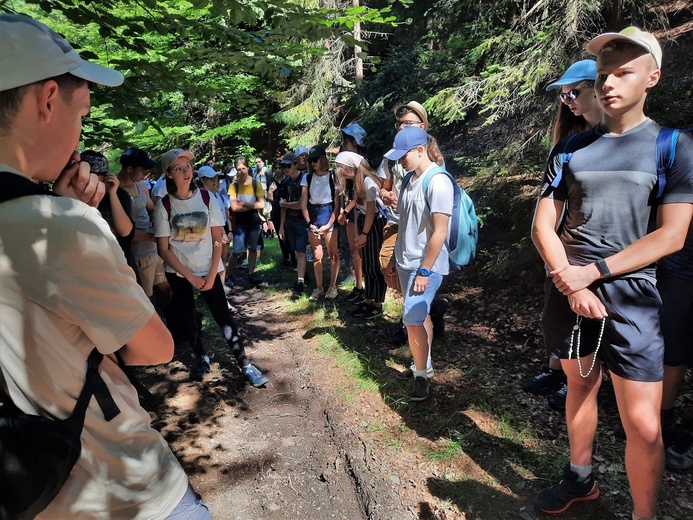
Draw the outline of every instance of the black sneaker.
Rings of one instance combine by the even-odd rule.
[[[359,303],[365,299],[365,290],[363,289],[354,288],[346,297],[346,301],[354,303]]]
[[[407,344],[408,340],[408,335],[406,327],[402,324],[394,334],[389,342],[396,347],[401,347]]]
[[[410,394],[410,400],[414,402],[419,402],[424,400],[428,398],[429,394],[430,380],[424,377],[415,377],[414,380],[414,385],[412,390]]]
[[[260,285],[263,281],[261,276],[256,274],[257,273],[251,273],[253,274],[249,274],[249,283],[254,286]]]
[[[363,319],[370,320],[374,319],[383,315],[383,310],[382,306],[377,308],[375,305],[370,305],[368,309],[361,316]]]
[[[290,258],[287,258],[283,260],[282,265],[284,267],[292,267],[292,262]]]
[[[593,474],[582,482],[578,482],[578,475],[567,466],[564,471],[563,478],[555,485],[541,492],[536,498],[534,502],[535,507],[544,513],[553,514],[564,513],[574,502],[595,500],[600,496],[600,492]]]
[[[294,286],[292,294],[291,299],[295,300],[299,299],[304,292],[305,288],[305,286],[304,282],[300,281],[294,285]]]
[[[205,355],[197,360],[195,365],[190,372],[190,378],[195,381],[202,381],[205,374],[210,373],[211,369],[210,370],[209,358]]]
[[[550,395],[547,400],[548,406],[552,409],[557,411],[564,412],[565,410],[568,387],[565,382],[556,392]]]
[[[431,304],[430,311],[430,315],[433,326],[433,334],[434,338],[441,338],[445,336],[445,324],[444,317],[449,305],[448,299],[442,298],[434,298]]]
[[[555,370],[545,367],[542,372],[542,373],[522,383],[522,389],[526,392],[534,394],[539,394],[544,392],[544,391],[556,389],[566,382],[566,377],[562,370]]]
[[[689,432],[684,432],[665,450],[665,465],[667,469],[686,470],[693,468],[693,437]]]
[[[353,317],[362,318],[364,317],[371,312],[372,306],[369,304],[365,303],[361,303],[355,310],[351,312],[351,316]]]

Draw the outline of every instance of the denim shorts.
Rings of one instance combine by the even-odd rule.
[[[311,222],[315,227],[320,228],[328,223],[334,210],[334,203],[330,203],[326,204],[316,205],[308,204],[308,210]],[[332,231],[335,225],[333,224],[328,231]]]
[[[262,225],[236,225],[233,234],[233,247],[232,252],[235,254],[240,254],[246,251],[246,249],[257,249],[258,242]]]
[[[308,241],[308,230],[307,225],[303,219],[287,219],[285,223],[285,234],[289,244],[293,251],[305,254]]]
[[[443,280],[443,275],[436,273],[432,273],[429,277],[427,288],[423,293],[413,293],[413,286],[414,280],[417,274],[417,270],[407,270],[403,269],[398,266],[397,269],[400,281],[400,286],[407,289],[403,292],[404,296],[404,308],[402,321],[406,325],[422,325],[430,312],[431,304]]]
[[[211,516],[209,512],[207,504],[204,503],[201,498],[193,489],[189,484],[186,493],[176,507],[167,518],[167,520],[211,520]]]

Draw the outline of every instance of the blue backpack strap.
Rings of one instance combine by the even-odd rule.
[[[439,173],[445,173],[452,181],[454,185],[455,183],[454,179],[450,173],[440,166],[437,165],[427,173],[425,177],[424,177],[422,189],[426,203],[430,210],[430,205],[427,197],[428,189],[430,182],[431,178],[435,175]]]
[[[657,187],[657,193],[656,198],[658,199],[662,197],[666,184],[666,173],[672,166],[674,162],[676,153],[676,146],[680,130],[671,128],[662,127],[658,134],[656,142]]]
[[[563,174],[563,170],[570,160],[574,152],[567,152],[570,148],[571,143],[576,139],[579,134],[573,134],[566,138],[561,149],[558,155],[559,159],[561,165],[557,172],[555,177],[551,183],[550,186],[556,189],[562,179]]]

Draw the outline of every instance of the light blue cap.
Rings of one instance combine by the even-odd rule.
[[[304,153],[307,154],[308,154],[309,151],[307,147],[303,146],[298,146],[295,151],[295,155],[298,156]]]
[[[394,142],[394,147],[383,156],[390,160],[396,161],[400,159],[410,150],[419,146],[426,146],[428,142],[428,133],[424,130],[417,126],[410,126],[404,128],[396,134]]]
[[[364,145],[363,139],[366,137],[367,133],[364,128],[357,123],[352,123],[346,127],[341,129],[341,132],[354,138],[355,141],[358,146],[363,147]]]
[[[585,59],[572,64],[558,80],[548,85],[545,90],[549,91],[558,88],[562,86],[580,82],[581,81],[596,81],[597,77],[596,66],[596,61],[589,59]]]

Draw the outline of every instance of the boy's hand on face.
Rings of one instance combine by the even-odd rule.
[[[105,194],[105,185],[101,183],[96,175],[90,173],[90,165],[85,162],[80,162],[80,158],[79,153],[75,150],[68,165],[62,170],[53,186],[53,191],[58,195],[72,198],[83,202],[96,208]]]

